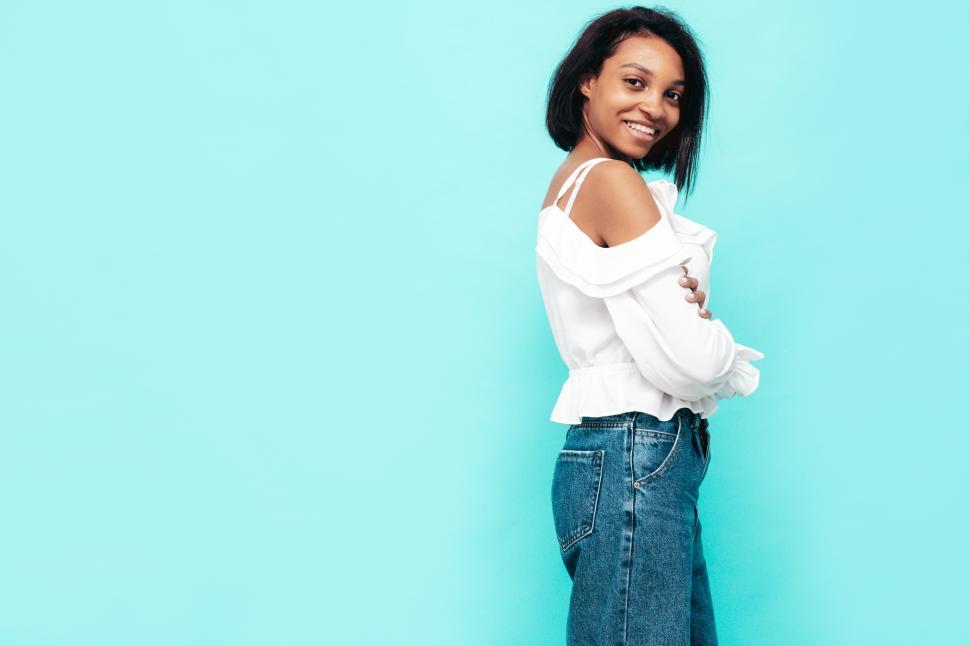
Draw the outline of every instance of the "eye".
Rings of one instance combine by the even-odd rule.
[[[643,82],[641,79],[637,78],[628,78],[623,80],[627,81],[631,81],[642,84]],[[631,87],[635,87],[637,86],[633,86]]]
[[[678,103],[681,102],[682,99],[682,95],[678,92],[673,92],[670,94],[676,95],[676,100]]]

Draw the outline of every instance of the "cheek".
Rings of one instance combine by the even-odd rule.
[[[604,104],[608,105],[611,112],[615,115],[631,112],[636,109],[638,102],[635,98],[631,98],[630,94],[620,89],[609,93],[605,98]]]
[[[668,111],[666,116],[667,126],[667,130],[662,139],[668,138],[671,134],[676,129],[679,124],[679,111],[675,110],[673,111]]]

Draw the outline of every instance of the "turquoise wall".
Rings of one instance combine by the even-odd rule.
[[[549,75],[585,22],[614,5],[580,2],[431,3],[185,2],[6,2],[0,10],[0,295],[0,511],[0,644],[126,646],[301,644],[563,644],[570,585],[555,540],[548,489],[565,428],[547,420],[566,371],[555,350],[535,280],[535,224],[549,180],[563,157],[544,132],[544,98]],[[701,491],[701,515],[721,644],[952,644],[962,641],[968,567],[967,305],[962,293],[968,226],[965,3],[672,2],[703,40],[712,83],[712,112],[697,190],[678,211],[719,231],[710,306],[741,342],[763,351],[761,386],[750,398],[725,401],[711,422],[711,466]]]

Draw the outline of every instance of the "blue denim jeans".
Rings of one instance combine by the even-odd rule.
[[[707,419],[683,407],[669,420],[664,421],[644,412],[630,412],[598,417],[583,417],[581,423],[570,426],[555,465],[552,487],[553,519],[563,561],[572,583],[567,625],[568,646],[715,646],[717,642],[713,608],[701,538],[701,527],[697,508],[699,488],[706,474],[710,459]]]

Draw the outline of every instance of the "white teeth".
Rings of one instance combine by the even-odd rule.
[[[633,129],[644,132],[651,135],[656,134],[656,130],[636,123],[628,122],[630,121],[625,121],[626,124]]]

